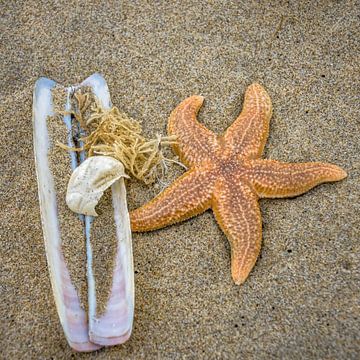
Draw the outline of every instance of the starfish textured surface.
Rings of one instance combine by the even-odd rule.
[[[132,231],[148,231],[158,229],[190,218],[211,208],[219,225],[228,238],[231,248],[231,270],[233,279],[237,285],[245,281],[254,265],[260,252],[262,233],[261,213],[258,202],[259,198],[293,197],[301,194],[321,183],[341,180],[347,176],[346,172],[337,166],[326,163],[284,163],[272,160],[260,159],[269,133],[269,123],[272,113],[271,98],[260,84],[251,84],[246,92],[242,111],[233,124],[228,128],[223,136],[216,135],[197,121],[196,116],[203,102],[203,96],[193,96],[183,101],[171,114],[168,125],[168,134],[178,136],[178,141],[174,148],[181,161],[188,166],[189,170],[176,180],[153,200],[130,213]]]

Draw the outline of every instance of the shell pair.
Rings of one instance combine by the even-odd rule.
[[[54,90],[58,85],[52,80],[41,78],[36,82],[33,100],[33,113],[34,147],[41,217],[46,253],[52,288],[58,313],[67,341],[75,351],[92,351],[104,346],[120,344],[126,341],[131,335],[134,311],[134,280],[131,233],[124,180],[125,175],[121,163],[109,157],[93,157],[86,160],[84,152],[69,151],[62,157],[52,157],[55,153],[57,131],[64,137],[70,149],[74,147],[74,134],[81,134],[81,128],[75,128],[71,116],[71,95],[77,89],[88,86],[104,108],[108,109],[112,106],[106,81],[98,74],[94,74],[78,85],[62,89],[67,93],[61,117],[54,117]],[[113,238],[114,249],[113,264],[107,275],[110,280],[108,294],[104,299],[103,309],[99,311],[101,294],[97,291],[97,280],[94,263],[102,259],[94,256],[94,237],[99,236],[94,230],[96,224],[95,215],[95,206],[105,189],[111,186],[112,209],[109,214],[114,225],[110,234]],[[75,247],[71,249],[71,244],[79,242],[83,242],[86,253],[86,269],[87,297],[81,299],[79,290],[74,282],[77,264],[70,265],[66,260],[65,249],[70,247],[70,251],[77,251]],[[74,213],[64,205],[65,196],[59,196],[59,188],[65,193],[62,181],[71,177],[66,198],[67,203],[84,216]],[[60,170],[61,166],[66,170],[63,174]]]

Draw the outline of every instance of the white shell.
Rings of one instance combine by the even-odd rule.
[[[47,125],[47,117],[53,115],[52,90],[56,83],[46,78],[41,78],[36,82],[34,91],[33,108],[34,148],[40,207],[44,240],[51,283],[59,317],[66,337],[71,347],[78,351],[93,351],[98,349],[102,346],[109,346],[123,343],[129,338],[132,330],[134,310],[134,278],[130,222],[126,199],[126,190],[123,177],[112,176],[112,193],[117,245],[115,261],[115,266],[112,272],[112,286],[109,300],[106,306],[105,312],[100,318],[96,318],[96,304],[95,279],[93,273],[93,260],[90,239],[92,216],[83,216],[84,231],[86,239],[88,291],[88,315],[81,306],[79,298],[70,276],[61,248],[62,240],[61,226],[58,220],[58,210],[53,175],[49,168],[48,152],[51,145],[49,141]],[[90,86],[104,108],[109,108],[111,104],[109,91],[105,81],[100,75],[94,74],[85,80],[80,86]],[[75,152],[70,152],[71,164],[74,171],[78,163]],[[64,114],[64,120],[68,129],[72,129],[70,116]],[[84,154],[80,152],[80,162],[85,161]],[[69,97],[65,108],[70,106]],[[72,91],[74,87],[69,87],[68,94]]]
[[[70,209],[75,212],[81,214],[93,216],[97,216],[95,209],[95,207],[106,189],[110,187],[113,183],[122,177],[127,177],[125,174],[123,164],[119,161],[109,156],[94,156],[89,158],[88,158],[76,168],[72,174],[68,184],[66,198],[66,202]]]

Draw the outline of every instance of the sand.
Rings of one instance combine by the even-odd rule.
[[[0,153],[1,157],[0,209],[1,273],[0,331],[1,357],[8,359],[62,359],[77,358],[120,359],[202,359],[278,359],[355,359],[360,350],[358,305],[359,301],[360,161],[358,4],[354,1],[323,1],[224,2],[160,2],[152,6],[146,1],[68,3],[60,2],[44,5],[31,1],[2,3],[1,35]],[[142,123],[146,137],[165,132],[168,115],[180,101],[193,94],[203,95],[206,100],[198,118],[208,127],[220,133],[230,125],[240,110],[245,88],[255,80],[264,85],[272,98],[274,111],[264,157],[285,161],[327,161],[343,167],[350,175],[345,181],[322,185],[295,199],[265,200],[260,202],[263,219],[263,243],[260,257],[246,283],[240,287],[233,285],[230,274],[230,253],[227,241],[210,211],[184,223],[151,233],[134,234],[135,287],[136,291],[135,319],[132,337],[126,344],[85,355],[73,353],[67,344],[55,308],[46,263],[38,203],[32,141],[31,107],[33,85],[40,76],[47,76],[65,85],[74,84],[97,70],[107,79],[114,105]],[[132,209],[151,199],[161,189],[128,182],[128,203]],[[183,172],[177,166],[170,175],[169,181]]]
[[[94,218],[91,226],[91,234],[90,238],[93,254],[93,273],[95,282],[96,300],[96,314],[99,318],[105,312],[106,306],[110,296],[112,284],[112,277],[115,264],[115,260],[117,245],[116,228],[112,203],[111,188],[104,193],[104,194],[96,208],[97,215],[99,216]]]

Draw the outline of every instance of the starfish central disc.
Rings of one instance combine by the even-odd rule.
[[[234,174],[235,172],[242,173],[240,172],[245,172],[246,170],[242,165],[244,164],[243,163],[239,161],[240,162],[230,161],[221,161],[217,164],[219,173],[220,173],[225,176]]]
[[[254,265],[260,251],[262,235],[261,213],[258,202],[259,198],[293,197],[301,194],[321,183],[342,180],[347,174],[339,167],[326,163],[285,163],[260,158],[262,154],[269,132],[269,124],[272,113],[271,98],[260,84],[252,84],[246,91],[242,112],[222,136],[218,136],[198,122],[196,116],[203,102],[202,96],[193,96],[183,101],[170,115],[168,126],[168,135],[177,135],[178,141],[173,150],[190,169],[150,202],[130,213],[132,231],[148,231],[158,229],[190,218],[211,208],[219,225],[229,240],[231,248],[231,270],[233,279],[237,285],[245,281]]]

